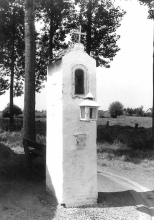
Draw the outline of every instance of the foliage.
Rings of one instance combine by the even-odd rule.
[[[101,138],[104,142],[111,143],[115,142],[114,141],[114,139],[109,130],[105,129],[106,130],[102,133]]]
[[[25,73],[25,53],[24,24],[24,0],[1,0],[0,3],[0,64],[4,64],[0,68],[0,74],[1,72],[0,80],[2,83],[0,89],[0,95],[4,94],[7,89],[9,89],[8,77],[10,77],[12,72],[14,76],[13,84],[14,89],[13,96],[19,96],[23,93],[23,89]],[[42,82],[46,79],[46,67],[47,63],[46,56],[43,60],[39,58],[43,56],[42,50],[40,50],[38,45],[39,37],[37,33],[35,33],[36,50],[35,71],[35,76],[36,92],[40,92],[40,91],[43,86]],[[46,66],[44,64],[46,59]]]
[[[2,111],[2,117],[5,118],[10,117],[10,104],[8,104],[6,108]],[[16,105],[13,105],[13,115],[17,116],[18,115],[22,114],[22,112],[21,108]]]
[[[35,118],[46,118],[46,112],[44,111],[40,112],[42,111],[37,111],[36,109],[35,114]]]
[[[1,77],[3,77],[3,88],[8,90],[8,82],[7,80],[9,76],[10,78],[11,72],[14,74],[14,96],[20,96],[22,93],[23,84],[24,68],[24,12],[23,8],[22,3],[19,4],[12,0],[8,0],[8,1],[3,0],[1,1],[0,2],[0,46],[1,62],[3,65],[1,68]],[[4,89],[3,91],[4,94]]]
[[[82,42],[85,46],[86,52],[96,59],[97,66],[102,66],[109,67],[109,63],[113,58],[119,50],[119,49],[116,43],[120,36],[116,34],[116,29],[120,26],[120,22],[125,13],[125,12],[118,7],[114,6],[111,0],[107,2],[104,0],[91,2],[91,0],[85,1],[75,1],[75,5],[69,0],[65,1],[59,0],[37,0],[37,19],[44,22],[44,25],[40,33],[41,33],[38,40],[39,50],[41,50],[41,56],[38,56],[39,60],[43,63],[43,67],[46,65],[48,60],[56,57],[58,51],[68,47],[64,41],[66,37],[70,30],[77,28],[81,25],[83,30],[82,31],[87,33],[87,38],[82,40]],[[42,14],[44,16],[39,16]],[[74,36],[72,34],[72,39]]]
[[[154,19],[154,1],[152,0],[137,0],[142,4],[147,5],[149,9],[149,14],[148,18],[150,19]]]
[[[130,149],[146,150],[148,147],[148,149],[152,148],[153,144],[153,142],[151,138],[151,134],[150,130],[147,130],[143,128],[138,128],[137,130],[133,129],[125,129],[125,132],[123,133],[120,132],[117,137],[117,139],[123,143],[126,143],[128,147],[132,148]],[[119,135],[120,133],[122,134],[121,136]],[[122,136],[123,134],[123,138]]]
[[[42,88],[42,82],[47,79],[46,78],[47,71],[46,70],[48,64],[50,60],[53,60],[56,56],[59,50],[65,49],[67,46],[65,42],[66,34],[68,31],[65,24],[64,23],[65,19],[70,16],[72,8],[70,2],[72,1],[68,0],[67,1],[57,0],[36,0],[36,11],[35,9],[36,18],[37,22],[42,23],[42,27],[37,34],[36,45],[36,58],[35,62],[36,70],[35,69],[36,75],[36,79],[37,91],[40,91],[41,86]]]
[[[143,116],[148,117],[152,117],[152,112],[148,112],[143,114],[145,115]]]
[[[70,16],[72,8],[71,5],[70,0],[65,1],[59,0],[37,0],[36,3],[37,6],[36,11],[36,19],[39,21],[43,22],[43,27],[41,30],[41,35],[40,33],[38,42],[39,44],[39,48],[41,51],[40,55],[41,54],[40,58],[46,59],[46,64],[50,59],[52,60],[55,56],[57,52],[60,49],[62,49],[66,47],[66,43],[64,43],[65,37],[66,32],[67,32],[65,23],[64,22],[66,18]],[[45,58],[42,57],[46,56],[45,57]]]
[[[124,108],[124,109],[128,114],[129,112],[130,117],[132,115],[143,116],[144,115],[143,106],[142,106],[138,108],[133,108],[135,109],[131,108]]]
[[[9,87],[8,80],[3,78],[0,76],[0,95],[6,94],[5,93],[6,89],[10,88]],[[0,69],[0,73],[1,75],[1,71]]]
[[[151,136],[151,129],[143,128],[144,127],[139,127],[136,129],[132,127],[126,126],[121,126],[113,125],[108,128],[107,128],[104,126],[98,126],[97,129],[97,142],[100,143],[112,143],[120,145],[121,144],[130,149],[135,150],[140,150],[145,151],[153,148],[153,142]]]
[[[35,17],[37,22],[43,23],[43,27],[35,33],[36,52],[35,63],[35,79],[36,91],[39,92],[43,86],[43,83],[46,78],[46,66],[48,65],[48,61],[54,59],[59,51],[68,47],[65,41],[67,35],[72,29],[76,28],[80,25],[82,25],[82,30],[87,32],[87,39],[82,41],[86,48],[87,53],[96,59],[97,63],[97,66],[102,66],[109,67],[110,62],[119,50],[119,48],[116,43],[119,37],[116,33],[116,29],[120,26],[120,22],[125,13],[125,12],[118,7],[114,6],[111,0],[106,1],[104,0],[91,2],[91,0],[83,1],[76,0],[74,5],[71,0],[61,1],[63,0],[36,0],[36,4]],[[0,94],[3,94],[8,87],[8,79],[13,68],[14,70],[14,96],[20,96],[23,92],[23,86],[25,74],[24,44],[24,1],[22,0],[14,1],[16,0],[1,0],[0,3],[0,60],[3,64],[3,71],[1,71],[3,86],[0,90]],[[12,52],[14,46],[14,60],[12,60]],[[13,32],[14,34],[14,42],[13,39]],[[14,63],[14,69],[12,66]],[[14,18],[13,15],[13,10],[14,12]],[[13,21],[14,23],[14,29],[13,26]]]
[[[22,141],[22,133],[18,131],[19,132],[14,132],[6,131],[8,132],[5,131],[1,133],[0,136],[0,142],[6,142],[10,144],[14,142],[16,142],[20,140],[21,139]]]
[[[85,46],[86,52],[92,56],[96,61],[97,66],[101,66],[110,67],[109,63],[112,61],[116,54],[120,49],[117,44],[117,40],[121,37],[116,34],[116,29],[120,26],[120,22],[125,13],[125,12],[118,7],[114,6],[111,0],[106,1],[104,0],[99,1],[95,0],[94,1],[88,0],[89,1],[76,0],[76,5],[77,10],[75,11],[74,15],[66,20],[70,29],[78,28],[80,24],[83,30],[87,35],[86,39],[82,39],[82,42]]]
[[[123,113],[123,106],[120,102],[116,101],[112,103],[111,103],[109,107],[109,111],[111,115],[111,117],[116,118],[118,116],[122,115]]]

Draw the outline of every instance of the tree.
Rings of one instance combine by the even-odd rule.
[[[74,14],[74,18],[70,20],[69,18],[67,19],[68,25],[70,29],[75,28],[82,24],[83,33],[84,32],[88,33],[86,39],[82,39],[82,43],[84,43],[87,53],[93,57],[96,61],[97,66],[104,66],[108,68],[110,67],[109,63],[113,60],[113,58],[120,49],[117,44],[117,40],[118,40],[120,36],[116,34],[116,29],[120,26],[120,22],[125,13],[125,12],[118,7],[115,7],[111,0],[106,1],[104,0],[96,1],[98,0],[90,0],[84,1],[80,0],[76,0],[77,10]]]
[[[143,110],[143,106],[142,106],[138,108],[136,108],[134,109],[134,113],[138,115],[139,116],[143,116],[144,112]]]
[[[69,16],[71,11],[72,6],[71,8],[70,0],[62,1],[64,0],[37,0],[37,6],[36,15],[39,21],[40,18],[44,23],[45,24],[42,30],[42,35],[40,39],[40,43],[42,42],[44,46],[47,46],[45,51],[48,55],[48,56],[51,61],[54,57],[56,51],[66,46],[64,42],[66,35],[65,37],[66,32],[67,32],[64,24],[64,20]],[[40,17],[40,10],[43,16]]]
[[[34,9],[35,1],[33,0],[26,0],[25,3],[25,83],[24,104],[24,118],[23,122],[24,134],[24,138],[27,138],[35,141],[36,136],[35,127],[35,37],[34,16]]]
[[[126,110],[129,114],[130,115],[134,114],[133,113],[133,109],[131,108],[127,108]]]
[[[25,57],[24,59],[25,54],[24,23],[24,0],[1,0],[0,3],[0,64],[4,64],[0,68],[1,74],[1,78],[3,78],[3,94],[6,90],[10,88],[10,101],[12,102],[14,96],[21,96],[23,93],[23,89],[25,74]],[[40,51],[38,43],[39,39],[37,33],[35,33],[35,42],[37,46],[37,56],[35,61],[36,63],[35,67],[36,69],[36,91],[39,93],[42,87],[42,83],[46,78],[46,66],[43,65],[41,57],[42,57],[42,51]],[[10,86],[8,86],[8,77],[10,77]]]
[[[48,60],[51,60],[55,58],[58,51],[67,47],[66,43],[64,41],[68,33],[73,29],[77,28],[82,24],[82,31],[87,33],[87,38],[82,40],[82,42],[85,46],[87,53],[97,60],[97,66],[102,66],[109,67],[110,62],[119,50],[119,48],[116,43],[120,36],[116,34],[116,29],[120,26],[120,22],[125,13],[125,12],[118,7],[114,6],[111,0],[106,1],[104,0],[99,1],[95,0],[90,0],[84,1],[80,0],[76,0],[74,5],[70,0],[65,1],[59,0],[37,0],[38,4],[37,15],[38,20],[42,20],[45,24],[41,31],[39,42],[39,47],[41,51],[39,59],[46,66]]]
[[[4,77],[10,76],[10,128],[14,127],[13,126],[13,97],[15,93],[15,91],[17,96],[21,94],[20,93],[21,89],[15,90],[14,89],[14,73],[16,73],[16,77],[15,86],[19,88],[23,86],[22,85],[21,77],[23,73],[23,63],[21,60],[23,59],[24,47],[23,25],[24,23],[23,9],[19,3],[13,0],[10,0],[6,1],[2,0],[0,3],[0,40],[1,38],[0,45],[0,54],[2,55],[1,62],[3,63],[3,67],[1,68],[3,72],[3,77]],[[9,89],[8,85],[8,81],[4,78],[3,83],[3,89]],[[4,90],[3,91],[4,94]]]
[[[10,103],[9,103],[6,108],[2,111],[2,117],[6,118],[9,117],[10,117]],[[22,112],[21,108],[16,105],[13,105],[13,117],[15,115],[16,116],[22,114]]]
[[[109,63],[116,54],[119,49],[116,43],[119,37],[115,33],[116,29],[120,26],[120,21],[125,13],[119,8],[114,7],[111,0],[107,1],[107,5],[105,0],[91,2],[91,0],[85,1],[76,1],[76,3],[79,8],[77,10],[71,0],[36,0],[37,7],[35,12],[37,21],[44,21],[44,27],[37,33],[35,33],[36,52],[35,67],[35,88],[38,93],[42,87],[42,83],[46,78],[46,66],[48,65],[48,61],[54,58],[59,50],[67,47],[65,40],[67,32],[68,34],[71,28],[76,28],[80,23],[87,34],[87,42],[83,41],[86,47],[87,52],[97,60],[97,65],[103,65],[109,68]],[[3,59],[5,74],[2,76],[10,76],[11,69],[13,70],[12,64],[14,64],[14,78],[13,76],[14,86],[13,95],[18,96],[23,93],[24,73],[24,24],[24,5],[22,0],[18,0],[18,3],[13,3],[17,0],[0,0],[0,7],[0,55],[3,55]],[[10,62],[11,58],[12,39],[13,33],[9,34],[14,29],[14,62]],[[13,28],[13,24],[13,20],[15,28]],[[80,14],[78,11],[80,7]],[[14,15],[14,20],[12,19]],[[89,19],[87,23],[87,18]]]
[[[116,118],[118,116],[122,115],[123,113],[123,107],[124,107],[120,102],[116,101],[112,103],[111,103],[109,107],[109,111],[111,115],[111,117]]]
[[[67,17],[70,17],[72,9],[71,3],[70,5],[71,0],[65,0],[67,1],[59,0],[36,0],[36,19],[38,22],[42,22],[44,24],[42,28],[37,36],[36,51],[36,83],[37,87],[41,86],[41,81],[45,80],[47,72],[46,73],[46,68],[50,60],[54,59],[56,57],[57,53],[60,49],[64,49],[68,46],[67,45],[65,41],[66,35],[69,31],[67,27],[66,26],[65,21]]]
[[[139,116],[143,116],[144,114],[143,106],[137,108],[131,109],[133,108],[127,108],[126,111],[131,115],[135,114]]]
[[[1,67],[1,71],[3,71],[3,78],[7,78],[11,76],[12,72],[15,90],[13,91],[13,95],[18,96],[22,95],[21,94],[21,89],[18,88],[23,88],[23,83],[22,78],[24,74],[24,64],[23,59],[24,61],[24,12],[22,4],[17,3],[15,0],[1,0],[0,3],[0,52],[1,58],[0,62],[4,65]]]
[[[4,79],[3,76],[3,70],[2,72],[0,67],[0,95],[1,95],[5,94],[6,88],[7,90],[9,86],[8,79]]]

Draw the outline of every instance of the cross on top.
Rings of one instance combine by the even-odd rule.
[[[86,35],[86,33],[82,33],[81,30],[81,26],[80,24],[79,31],[74,31],[71,33],[79,35],[79,44],[81,41],[81,35]]]

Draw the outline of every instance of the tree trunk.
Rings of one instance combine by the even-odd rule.
[[[33,140],[34,142],[36,137],[35,126],[35,43],[34,14],[34,7],[35,1],[33,0],[26,0],[25,3],[25,84],[24,103],[24,121],[23,125],[24,131],[24,138],[27,138]]]
[[[91,0],[89,0],[87,14],[88,21],[87,26],[87,46],[86,51],[90,56],[91,48],[91,32],[92,18],[92,13],[91,15],[92,11],[92,4]]]
[[[153,102],[152,115],[152,137],[154,143],[154,19],[153,22]]]
[[[11,59],[11,69],[10,84],[10,130],[13,130],[13,121],[14,123],[13,118],[13,95],[14,79],[14,49],[15,33],[15,6],[13,7],[12,22],[12,44]]]

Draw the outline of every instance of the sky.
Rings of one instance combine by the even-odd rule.
[[[118,45],[121,49],[117,54],[112,62],[110,63],[111,67],[108,69],[101,67],[97,68],[96,72],[97,80],[97,101],[100,105],[100,109],[107,110],[109,106],[112,102],[117,101],[121,102],[125,107],[136,108],[142,105],[145,112],[147,109],[152,107],[152,66],[153,62],[152,58],[153,54],[153,21],[148,19],[147,20],[148,12],[148,8],[144,6],[139,4],[136,0],[115,0],[116,4],[120,6],[127,12],[123,18],[121,22],[121,26],[117,29],[117,33],[121,36],[118,42]],[[46,90],[44,89],[38,94],[36,94],[36,110],[46,110]],[[4,95],[0,97],[0,111],[4,109],[9,101],[9,91]],[[24,103],[24,98],[23,96],[19,98],[14,98],[14,103],[23,109]]]
[[[145,111],[152,106],[152,66],[153,62],[152,58],[153,54],[153,21],[148,19],[147,18],[148,14],[148,10],[146,6],[141,6],[138,2],[134,0],[120,1],[116,0],[116,3],[120,2],[122,8],[127,11],[121,23],[121,27],[118,28],[117,32],[121,37],[118,42],[118,44],[121,49],[113,60],[109,69],[102,68],[98,68],[97,73],[97,102],[101,105],[100,109],[107,110],[110,104],[115,101],[119,101],[126,107],[136,108],[143,105]]]

